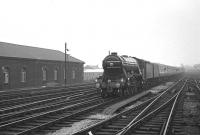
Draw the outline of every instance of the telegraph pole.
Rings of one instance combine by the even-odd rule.
[[[65,79],[65,87],[66,89],[67,81],[67,69],[66,71],[67,65],[67,59],[68,61],[67,51],[69,51],[67,47],[67,43],[65,41],[65,77],[64,75]]]
[[[66,87],[66,55],[67,47],[67,43],[65,41],[65,89]]]

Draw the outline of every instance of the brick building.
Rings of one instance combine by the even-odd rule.
[[[35,86],[39,86],[46,85],[49,83],[64,84],[65,76],[65,64],[64,62],[65,54],[59,51],[41,48],[25,46],[8,43],[0,42],[0,90],[4,89],[17,88]],[[67,84],[78,83],[83,82],[83,68],[84,62],[71,56],[67,55],[66,73],[67,79]]]

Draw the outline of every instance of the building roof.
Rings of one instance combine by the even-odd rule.
[[[23,58],[33,59],[42,60],[46,60],[61,61],[65,61],[65,54],[63,52],[56,50],[47,49],[43,48],[33,47],[21,45],[14,44],[2,42],[0,42],[0,56],[6,57]],[[80,60],[69,55],[67,55],[67,61],[80,63],[84,63],[84,62]]]

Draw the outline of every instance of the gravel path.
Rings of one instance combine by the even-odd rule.
[[[138,94],[132,97],[117,103],[112,105],[113,106],[110,106],[105,109],[104,110],[102,113],[102,114],[111,115],[115,112],[120,108],[125,105],[131,102],[135,101],[143,96],[147,95],[149,92],[150,91],[145,91],[143,92]]]
[[[72,127],[64,127],[59,130],[56,131],[51,133],[45,134],[48,135],[70,135],[76,132],[89,126],[108,118],[112,116],[108,115],[100,114],[97,114],[89,116],[87,119],[82,120],[78,122],[72,123],[74,124],[70,126]]]

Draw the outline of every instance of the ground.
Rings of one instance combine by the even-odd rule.
[[[198,100],[192,100],[191,102],[190,97],[191,99],[194,93],[192,92],[187,92],[186,94],[186,98],[184,98],[183,111],[183,121],[184,125],[182,129],[183,129],[183,133],[186,135],[199,135],[200,131],[200,104]]]

